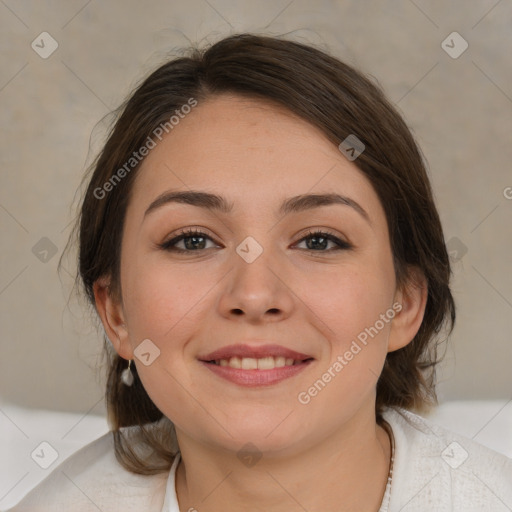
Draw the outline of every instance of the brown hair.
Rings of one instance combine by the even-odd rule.
[[[138,164],[99,199],[98,192],[147,140],[157,127],[193,98],[199,102],[223,93],[231,93],[272,102],[282,106],[319,128],[336,147],[349,135],[355,135],[365,144],[365,150],[354,162],[372,184],[384,208],[389,228],[397,285],[403,286],[410,277],[411,266],[419,267],[428,282],[428,298],[423,322],[413,341],[403,348],[388,354],[377,385],[376,414],[380,423],[384,406],[396,406],[419,410],[426,404],[435,403],[434,377],[440,333],[447,324],[452,331],[455,319],[455,305],[449,286],[451,270],[440,221],[421,154],[406,124],[379,87],[359,71],[322,51],[307,45],[278,38],[247,34],[237,34],[223,39],[204,50],[192,48],[188,55],[170,60],[150,74],[118,110],[120,114],[103,148],[85,177],[87,188],[75,230],[79,245],[79,277],[89,300],[94,305],[93,283],[100,277],[110,276],[111,293],[121,299],[119,276],[121,240],[125,215]],[[120,383],[120,376],[127,363],[113,351],[109,341],[105,338],[105,350],[108,356],[106,402],[115,441],[116,458],[125,468],[135,473],[152,474],[168,470],[178,448],[172,424],[152,402],[132,365],[136,382],[129,388]],[[137,446],[146,448],[158,458],[153,460],[137,451]]]

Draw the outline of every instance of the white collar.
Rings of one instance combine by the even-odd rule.
[[[162,508],[162,512],[180,512],[177,498],[176,489],[176,471],[181,458],[180,452],[177,452],[176,456],[172,464],[167,481],[166,488],[164,503]]]

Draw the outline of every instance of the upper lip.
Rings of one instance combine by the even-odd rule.
[[[290,358],[296,360],[303,360],[312,358],[312,356],[295,351],[279,345],[273,344],[260,345],[256,346],[251,346],[247,344],[233,344],[221,348],[203,356],[199,356],[198,359],[204,361],[214,361],[224,359],[230,359],[231,357],[248,358],[280,357]]]

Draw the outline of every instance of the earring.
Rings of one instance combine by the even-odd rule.
[[[134,381],[134,376],[131,370],[131,360],[129,360],[128,363],[128,368],[124,369],[121,375],[121,382],[127,386],[132,386],[132,385]]]

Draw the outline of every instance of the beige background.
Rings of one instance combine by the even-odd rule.
[[[212,0],[130,2],[1,0],[0,5],[0,91],[1,157],[0,228],[2,239],[0,282],[0,400],[22,406],[102,414],[103,384],[99,370],[101,342],[90,313],[71,296],[72,277],[65,271],[60,280],[55,270],[69,233],[73,198],[86,165],[91,160],[103,134],[101,123],[90,137],[97,122],[124,99],[134,85],[177,47],[214,41],[233,32],[252,31],[273,35],[290,33],[289,37],[330,49],[332,53],[372,75],[381,84],[413,130],[428,162],[448,245],[455,252],[453,289],[458,307],[458,320],[440,376],[440,399],[503,399],[505,404],[512,396],[512,271],[512,198],[511,162],[512,104],[512,4],[509,0],[469,1],[313,1],[293,0],[252,1]],[[45,60],[30,47],[33,40],[45,30],[58,42],[58,49]],[[455,60],[440,45],[455,30],[470,44],[467,50]],[[32,248],[45,236],[58,250],[46,263],[37,258]],[[64,266],[72,273],[71,261]]]

